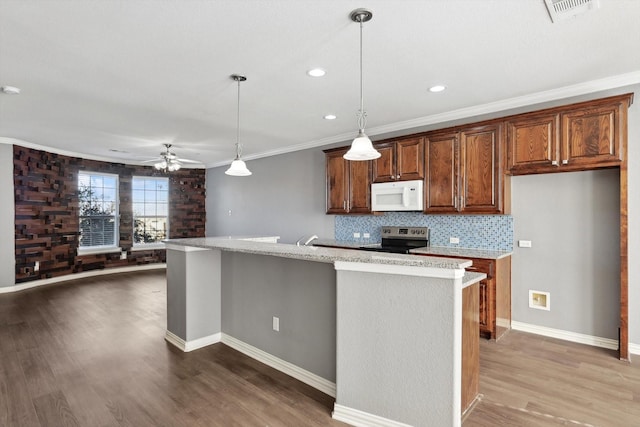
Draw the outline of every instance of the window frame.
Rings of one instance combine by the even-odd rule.
[[[136,220],[137,216],[134,207],[135,203],[145,203],[146,199],[141,201],[134,199],[134,180],[154,181],[158,182],[159,181],[166,183],[166,217],[160,217],[161,218],[166,218],[166,232],[163,240],[169,238],[170,228],[169,202],[170,192],[170,181],[168,177],[133,175],[131,183],[131,203],[132,225],[132,244],[131,251],[136,251],[156,249],[164,249],[165,245],[162,241],[158,241],[150,243],[140,243],[135,241]],[[158,201],[156,197],[156,207],[158,203]],[[143,219],[148,217],[143,215]],[[159,218],[157,215],[153,218]]]
[[[80,178],[84,175],[89,176],[89,180],[95,176],[106,177],[115,179],[115,211],[113,215],[114,219],[114,243],[111,245],[103,245],[81,246],[81,221],[83,217],[91,217],[86,215],[81,215],[79,206],[78,209],[78,227],[79,235],[77,252],[79,256],[85,255],[122,252],[122,250],[119,244],[120,218],[120,176],[116,174],[82,170],[78,172],[77,180],[78,196],[78,203],[80,206]]]

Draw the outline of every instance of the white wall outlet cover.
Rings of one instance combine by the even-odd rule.
[[[529,240],[519,240],[518,242],[518,246],[521,247],[531,248],[532,246],[532,242]]]
[[[354,232],[353,235],[354,238],[360,238],[360,233],[358,232]]]
[[[548,292],[532,290],[529,290],[529,307],[531,308],[543,310],[550,311],[550,293]]]
[[[449,243],[454,244],[459,244],[459,240],[460,241],[458,237],[450,237],[449,242]]]
[[[370,238],[370,233],[364,233],[363,236],[365,239]]]
[[[279,331],[279,318],[274,316],[273,319],[273,330],[275,331]]]

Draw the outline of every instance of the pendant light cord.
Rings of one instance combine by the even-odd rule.
[[[363,88],[363,17],[362,15],[358,18],[360,26],[360,109],[358,113],[358,124],[359,130],[363,131],[365,127],[366,121],[366,112],[364,111]]]
[[[239,141],[240,129],[240,79],[238,79],[237,82],[238,86],[237,97],[237,118],[236,141],[236,159],[234,160],[239,160],[241,154],[241,150]]]

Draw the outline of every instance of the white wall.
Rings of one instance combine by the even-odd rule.
[[[14,225],[15,221],[14,204],[13,161],[13,146],[0,143],[0,237],[0,274],[0,287],[15,286],[15,246],[13,237],[15,234]]]

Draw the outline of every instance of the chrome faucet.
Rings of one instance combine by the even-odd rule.
[[[318,239],[318,236],[316,235],[312,235],[307,238],[307,240],[303,242],[305,243],[301,243],[305,238],[305,236],[301,237],[296,243],[297,246],[308,246],[313,240]]]

